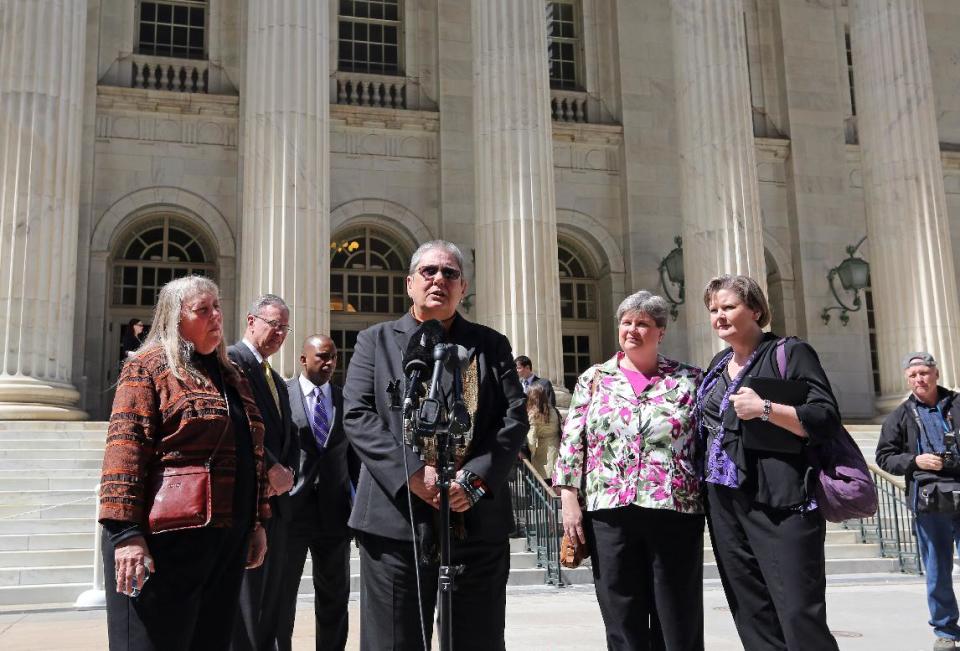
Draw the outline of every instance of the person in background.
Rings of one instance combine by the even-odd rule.
[[[338,352],[333,340],[325,335],[315,334],[303,341],[300,358],[301,373],[286,383],[293,423],[298,431],[299,463],[296,482],[291,492],[291,519],[285,548],[281,552],[284,566],[280,592],[280,628],[277,640],[279,651],[291,651],[299,588],[308,552],[311,558],[314,596],[315,644],[317,651],[342,651],[347,643],[348,629],[348,603],[350,588],[350,547],[351,533],[347,525],[352,502],[351,489],[357,480],[358,462],[343,432],[343,398],[341,388],[330,381],[337,364]]]
[[[939,370],[934,356],[925,352],[914,352],[905,356],[901,365],[912,394],[884,420],[876,450],[876,463],[890,474],[906,476],[907,504],[915,512],[915,523],[920,555],[926,576],[927,601],[930,614],[929,624],[935,635],[934,651],[954,649],[960,637],[958,605],[953,587],[952,574],[956,547],[960,542],[960,513],[918,512],[914,472],[925,471],[948,477],[957,477],[960,473],[955,465],[945,464],[951,452],[956,457],[957,448],[947,449],[945,434],[956,434],[960,419],[960,404],[957,393],[938,384]]]
[[[693,400],[702,374],[697,368],[663,357],[657,350],[666,330],[669,308],[664,298],[642,290],[624,299],[616,311],[620,352],[606,362],[592,366],[579,377],[564,428],[553,480],[560,489],[564,532],[569,538],[588,545],[597,596],[606,631],[607,648],[613,651],[632,651],[664,648],[670,651],[700,651],[704,650],[702,592],[704,518],[699,475],[695,463],[698,454]]]
[[[254,300],[247,313],[245,331],[241,340],[227,349],[228,356],[242,371],[248,380],[264,421],[264,452],[268,482],[267,491],[274,516],[265,528],[269,546],[277,550],[285,549],[287,532],[291,518],[290,491],[295,480],[294,469],[298,466],[299,454],[286,385],[283,379],[270,365],[269,358],[279,351],[291,329],[289,325],[290,311],[281,297],[271,294],[265,294]],[[233,651],[259,651],[272,649],[279,630],[280,612],[280,590],[284,562],[283,553],[269,555],[261,566],[245,574],[240,597],[240,615],[237,619],[232,647]]]
[[[551,406],[556,406],[556,399],[554,390],[551,382],[547,379],[539,377],[533,373],[531,359],[524,354],[515,358],[514,361],[524,392],[527,393],[532,386],[538,385],[542,386],[547,395],[548,401]]]
[[[549,404],[547,392],[542,385],[534,384],[527,390],[527,413],[530,426],[527,436],[527,441],[531,463],[539,474],[550,484],[551,480],[559,449],[561,418],[558,410]]]
[[[141,346],[143,342],[143,335],[145,328],[143,321],[137,318],[132,318],[128,323],[127,327],[124,332],[121,343],[121,365],[134,356],[136,352]]]
[[[772,317],[765,295],[756,281],[746,276],[723,275],[710,280],[703,295],[712,328],[728,347],[712,358],[697,396],[697,416],[706,453],[705,474],[710,533],[721,579],[740,639],[746,649],[771,649],[837,651],[837,644],[827,625],[825,597],[825,521],[806,491],[810,465],[803,450],[798,453],[771,452],[745,446],[742,421],[761,419],[788,431],[807,445],[816,445],[836,435],[841,425],[836,399],[815,351],[810,345],[794,338],[782,341],[787,364],[782,378],[777,359],[778,334],[762,332]],[[801,380],[809,389],[805,403],[794,406],[770,402],[742,383],[746,377]]]
[[[263,422],[247,382],[227,357],[222,338],[222,316],[217,285],[205,277],[189,276],[169,282],[159,292],[152,329],[142,348],[126,363],[118,383],[108,429],[100,485],[99,521],[103,526],[103,554],[109,646],[111,651],[198,650],[221,651],[229,647],[244,569],[260,566],[267,550],[263,522],[270,517],[263,467]],[[167,469],[202,464],[209,460],[214,478],[210,488],[211,518],[205,526],[179,530],[151,530],[151,488]]]

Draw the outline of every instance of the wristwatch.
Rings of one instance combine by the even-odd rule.
[[[771,413],[771,409],[772,405],[770,400],[763,400],[763,408],[762,413],[760,417],[762,421],[768,421]]]

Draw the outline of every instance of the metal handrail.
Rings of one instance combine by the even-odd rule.
[[[560,499],[534,468],[527,459],[520,459],[517,464],[514,476],[509,480],[515,520],[519,531],[525,537],[527,550],[536,553],[538,566],[546,569],[545,584],[562,586],[563,582],[560,570],[559,553],[561,530],[561,516]]]
[[[882,556],[886,558],[897,558],[901,572],[912,574],[923,574],[916,536],[913,511],[909,508],[904,478],[890,474],[871,462],[868,466],[877,488],[878,510],[874,516],[848,521],[845,526],[858,532],[862,542],[879,544]]]

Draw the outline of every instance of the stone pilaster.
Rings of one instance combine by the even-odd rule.
[[[706,364],[723,345],[710,328],[708,317],[701,300],[704,287],[711,277],[724,273],[749,275],[766,288],[766,279],[743,17],[742,0],[671,0],[679,149],[680,153],[688,349],[693,364]]]
[[[311,334],[329,332],[329,50],[329,7],[327,1],[303,0],[248,0],[247,11],[246,79],[243,95],[243,170],[240,289],[237,298],[241,319],[249,302],[259,294],[270,292],[284,297],[291,309],[291,322],[294,332],[273,365],[285,377],[296,373],[300,339]]]
[[[80,157],[84,89],[84,64],[87,0],[1,0],[0,5],[0,419],[83,419],[87,415],[76,407],[80,395],[71,383],[77,258]]]
[[[957,288],[945,196],[923,7],[919,0],[853,0],[850,9],[858,111],[858,129],[861,146],[873,292],[881,383],[881,410],[901,400],[906,388],[899,362],[904,353],[926,349],[938,359],[943,385],[957,386],[960,369],[960,323]]]
[[[543,0],[473,0],[474,104],[477,232],[476,289],[479,320],[509,336],[515,353],[531,356],[538,375],[548,378],[559,388],[563,386],[554,181],[552,131],[549,102],[545,15]]]

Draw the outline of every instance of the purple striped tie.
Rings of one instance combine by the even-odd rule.
[[[329,418],[324,403],[324,395],[321,387],[316,387],[315,392],[316,400],[313,419],[312,428],[318,448],[322,451],[324,450],[329,437],[330,425]]]

